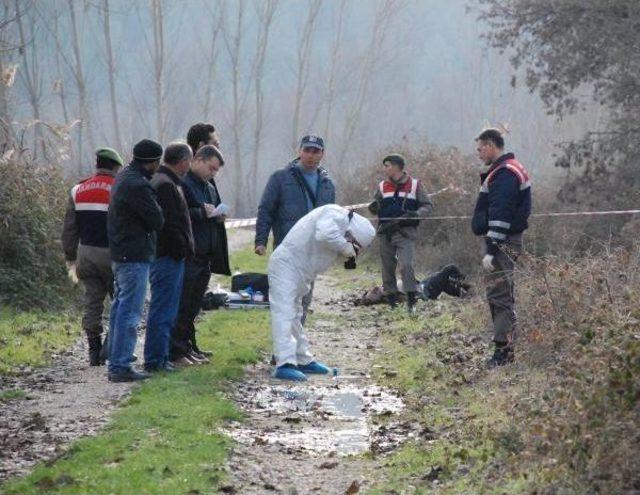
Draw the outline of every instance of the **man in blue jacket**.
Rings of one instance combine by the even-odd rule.
[[[482,264],[486,272],[487,296],[493,322],[495,351],[488,363],[490,367],[501,366],[514,361],[514,341],[516,320],[513,276],[517,259],[523,248],[523,233],[528,227],[528,221],[531,211],[531,186],[527,171],[515,158],[514,153],[504,153],[504,138],[498,129],[486,129],[476,139],[478,156],[488,166],[488,170],[481,174],[481,188],[477,201],[472,221],[472,229],[475,235],[484,236],[486,249]]]
[[[324,154],[324,141],[320,136],[308,135],[302,138],[299,151],[299,156],[291,162],[284,168],[277,171],[272,174],[263,192],[258,211],[255,240],[255,253],[261,256],[265,254],[269,233],[273,231],[274,241],[274,249],[281,243],[289,231],[301,218],[314,209],[323,205],[335,203],[335,186],[328,173],[320,164]],[[312,289],[303,300],[303,310],[302,323],[306,320],[309,305],[311,301]]]
[[[157,142],[145,139],[136,144],[133,149],[133,161],[118,176],[112,189],[110,205],[108,211],[107,228],[110,253],[114,268],[115,288],[110,317],[108,379],[113,382],[122,382],[146,379],[150,374],[135,371],[131,366],[137,338],[137,329],[142,316],[151,262],[155,259],[156,252],[157,232],[162,229],[164,222],[163,212],[156,199],[156,194],[150,182],[152,176],[158,168],[163,151],[162,146]]]

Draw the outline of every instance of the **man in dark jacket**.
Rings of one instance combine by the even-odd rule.
[[[96,151],[96,174],[80,182],[72,188],[64,220],[62,242],[66,260],[71,275],[75,274],[84,286],[84,309],[82,325],[88,339],[89,355],[89,364],[94,367],[105,363],[101,356],[103,326],[102,321],[105,299],[113,295],[113,275],[108,245],[107,226],[107,219],[111,190],[116,175],[123,165],[123,160],[117,152],[110,148],[101,148]]]
[[[189,209],[194,239],[195,256],[186,261],[184,279],[177,321],[171,335],[170,358],[175,365],[185,366],[206,362],[211,351],[202,351],[197,344],[194,322],[201,308],[202,299],[208,286],[211,273],[230,275],[224,220],[228,213],[228,208],[221,200],[213,179],[225,162],[219,150],[212,145],[204,145],[196,152],[191,168],[182,181]]]
[[[504,153],[504,138],[498,129],[486,129],[476,139],[479,158],[488,166],[488,170],[481,174],[481,188],[477,201],[472,221],[472,229],[474,234],[485,237],[485,254],[481,264],[486,272],[487,296],[493,322],[495,351],[488,363],[490,367],[501,366],[514,361],[514,340],[516,329],[516,320],[513,277],[516,261],[523,248],[523,233],[528,227],[528,221],[531,211],[531,187],[527,171],[515,158],[513,153]]]
[[[302,138],[298,158],[289,163],[286,167],[273,173],[270,178],[263,192],[258,211],[255,240],[255,253],[261,256],[265,254],[270,230],[274,233],[274,248],[279,245],[296,222],[312,210],[320,206],[335,203],[335,186],[328,173],[320,164],[324,154],[324,141],[320,136],[308,135]],[[304,325],[311,300],[313,285],[311,290],[303,300],[303,312],[302,321]]]
[[[109,353],[108,377],[110,381],[119,382],[145,379],[151,375],[135,371],[131,365],[137,338],[137,328],[141,320],[149,275],[150,265],[156,254],[156,233],[162,228],[164,221],[162,211],[156,199],[154,190],[149,181],[159,165],[162,154],[162,146],[157,142],[145,139],[137,143],[133,149],[133,161],[119,175],[113,187],[108,216],[108,233],[111,258],[114,265],[115,281],[115,289],[110,318]]]
[[[193,155],[190,147],[185,143],[172,143],[167,146],[164,153],[164,163],[153,176],[150,183],[156,192],[157,200],[162,209],[164,218],[164,226],[158,233],[156,259],[152,262],[150,270],[151,299],[147,323],[144,353],[146,372],[162,371],[170,371],[174,369],[169,360],[169,344],[171,332],[176,322],[183,280],[185,261],[193,256],[194,244],[188,207],[180,180],[189,170]]]

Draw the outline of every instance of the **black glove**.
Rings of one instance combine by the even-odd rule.
[[[344,263],[344,268],[348,270],[355,269],[356,269],[356,261],[355,257],[349,257]]]

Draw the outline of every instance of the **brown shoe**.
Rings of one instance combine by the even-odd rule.
[[[207,362],[210,362],[209,357],[213,355],[213,353],[205,354],[204,352],[200,351],[195,351],[191,353],[191,354],[198,358]]]
[[[199,356],[199,355],[194,353],[190,353],[188,356],[189,359],[199,365],[202,364],[206,364],[210,362],[209,359],[203,356]]]
[[[180,368],[183,367],[187,367],[196,365],[196,363],[186,356],[184,356],[176,360],[172,361],[173,366]]]

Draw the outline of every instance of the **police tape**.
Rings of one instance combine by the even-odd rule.
[[[566,217],[589,216],[604,216],[640,214],[640,209],[635,209],[631,210],[617,210],[595,211],[569,212],[552,212],[532,214],[531,217],[537,218],[552,217]],[[230,219],[225,222],[225,227],[229,229],[255,226],[258,218],[249,218],[247,219]],[[413,217],[410,219],[432,221],[455,220],[468,220],[473,217],[470,215],[450,215],[448,216],[425,216]],[[366,208],[370,203],[356,204],[343,207],[351,210]],[[395,220],[398,218],[379,218],[379,220]]]
[[[530,216],[534,218],[555,217],[566,217],[589,216],[625,215],[640,214],[640,209],[635,209],[633,210],[618,210],[596,211],[568,212],[550,212],[533,214]],[[474,217],[470,215],[460,215],[456,216],[453,215],[449,216],[435,216],[413,217],[409,219],[424,220],[469,220]],[[379,220],[397,220],[397,218],[379,218]]]
[[[248,218],[246,219],[230,219],[225,221],[225,226],[227,229],[248,227],[255,226],[258,218]],[[368,207],[370,203],[359,203],[361,204],[356,204],[344,206],[345,209],[353,210],[360,209]],[[430,197],[436,196],[453,188],[452,186],[448,186],[435,192],[427,194]]]

